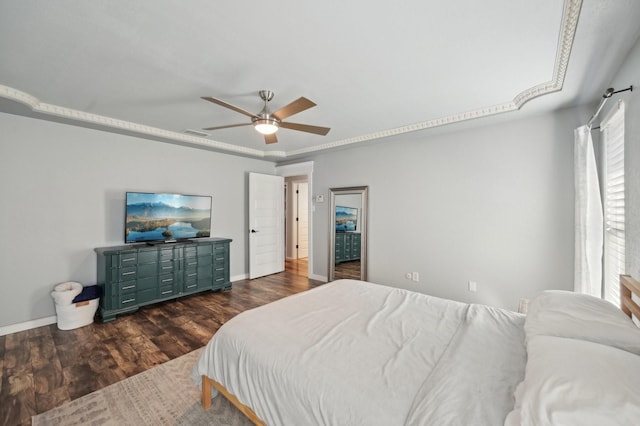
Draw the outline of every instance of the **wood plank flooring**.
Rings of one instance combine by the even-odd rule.
[[[335,279],[354,279],[359,280],[361,276],[361,264],[360,260],[344,262],[335,265],[334,276]]]
[[[317,286],[324,283],[306,278],[302,263],[294,261],[285,272],[257,279],[234,282],[231,292],[207,292],[145,307],[134,313],[117,317],[115,321],[104,324],[99,322],[74,330],[60,331],[55,324],[0,337],[0,425],[31,425],[31,416],[58,406],[204,346],[220,326],[238,313]]]

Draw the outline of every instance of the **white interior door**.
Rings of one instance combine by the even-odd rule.
[[[296,183],[297,205],[297,258],[308,258],[308,218],[309,214],[308,209],[308,183]]]
[[[283,271],[284,267],[284,177],[278,176],[250,173],[249,178],[249,275],[251,279]]]

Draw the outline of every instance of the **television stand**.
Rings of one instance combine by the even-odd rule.
[[[195,240],[163,242],[96,248],[97,258],[97,280],[102,292],[100,300],[100,314],[104,322],[114,320],[117,315],[135,311],[142,306],[164,301],[203,291],[217,291],[231,289],[229,251],[231,239],[223,238],[203,238]]]

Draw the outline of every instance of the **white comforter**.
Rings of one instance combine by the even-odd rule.
[[[202,374],[218,381],[269,425],[501,425],[514,404],[513,391],[524,375],[525,355],[522,315],[480,305],[469,305],[394,288],[352,280],[339,280],[240,314],[222,326],[209,343],[191,372],[193,379],[200,384]]]

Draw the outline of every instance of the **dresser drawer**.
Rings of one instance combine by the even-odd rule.
[[[117,278],[117,281],[125,281],[132,280],[136,279],[137,275],[137,267],[135,266],[131,266],[129,267],[125,267],[118,269],[114,270],[115,273]]]
[[[159,285],[161,286],[172,285],[176,282],[175,278],[173,274],[166,274],[164,275],[160,275],[158,279]]]
[[[168,259],[164,260],[161,260],[159,264],[159,271],[158,271],[160,274],[170,272],[174,270],[175,268],[173,259]]]
[[[197,258],[198,266],[207,265],[211,265],[213,262],[213,257],[211,256],[198,256]]]
[[[199,288],[198,287],[197,279],[193,279],[184,283],[183,288],[183,292],[187,293],[195,291]]]
[[[126,281],[124,282],[118,283],[119,287],[119,294],[123,295],[129,293],[135,292],[137,283],[134,281]]]
[[[141,305],[142,304],[147,304],[153,301],[157,298],[157,288],[153,287],[155,288],[148,289],[141,291],[137,291],[136,296],[137,304]]]
[[[197,247],[192,245],[189,246],[184,248],[184,256],[187,257],[193,257],[197,256]]]
[[[160,287],[158,297],[161,298],[165,298],[170,296],[176,293],[174,287],[170,285],[171,286],[162,286]]]
[[[134,293],[130,294],[122,295],[119,300],[119,308],[123,308],[130,307],[137,305],[137,300],[136,295],[137,294]]]
[[[136,290],[139,292],[143,290],[152,289],[156,289],[158,285],[158,277],[154,276],[153,277],[141,278],[137,280],[137,286]]]
[[[138,259],[137,263],[139,264],[150,263],[154,263],[158,261],[158,254],[157,250],[149,251],[151,250],[140,250],[138,254]]]
[[[158,274],[158,267],[157,263],[153,263],[149,264],[146,264],[138,265],[138,269],[137,274],[138,274],[138,278],[142,278],[154,276]]]
[[[124,267],[130,265],[135,265],[137,262],[137,252],[123,252],[118,255],[118,260],[116,265],[113,266],[115,266]]]
[[[213,245],[209,244],[204,244],[206,245],[198,245],[197,248],[197,254],[198,256],[209,255],[213,253]]]
[[[202,277],[203,278],[209,278],[213,276],[213,269],[211,265],[207,265],[201,266],[203,265],[198,265],[197,270],[197,274],[198,278]]]
[[[174,249],[172,248],[170,249],[163,249],[159,251],[159,259],[161,262],[168,259],[174,260]]]
[[[197,271],[197,267],[192,267],[185,270],[184,277],[185,281],[194,280],[197,276],[198,272]]]

